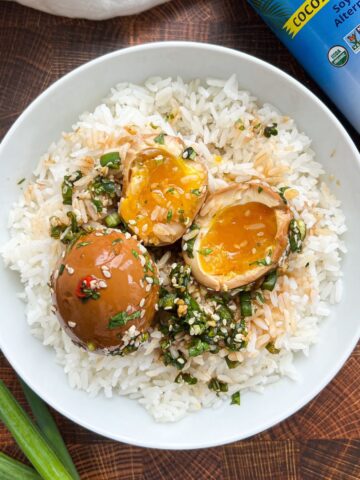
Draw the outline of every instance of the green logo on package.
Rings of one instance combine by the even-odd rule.
[[[331,47],[328,52],[328,59],[331,64],[335,67],[341,67],[345,65],[348,61],[349,57],[349,53],[345,47],[338,45],[334,45],[336,46]]]

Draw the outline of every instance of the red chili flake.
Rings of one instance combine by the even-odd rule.
[[[100,297],[100,293],[98,291],[99,287],[97,285],[98,279],[92,275],[88,275],[79,280],[78,284],[76,288],[76,296],[81,299],[86,299],[91,298],[96,300]],[[94,282],[96,282],[96,287],[94,287]]]

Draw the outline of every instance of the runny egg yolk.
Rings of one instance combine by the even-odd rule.
[[[241,205],[236,205],[222,209],[214,218],[207,233],[200,242],[199,253],[200,263],[204,272],[213,275],[227,275],[232,276],[243,273],[254,268],[267,257],[271,257],[271,251],[276,243],[275,238],[277,231],[277,224],[274,210],[262,203],[256,202],[251,202]]]
[[[152,233],[154,224],[159,223],[168,224],[173,222],[188,225],[195,214],[199,204],[199,198],[205,192],[206,174],[203,168],[195,162],[185,160],[180,157],[176,157],[165,151],[158,151],[154,156],[144,159],[140,157],[136,160],[131,172],[130,182],[120,206],[120,213],[123,219],[132,227],[135,232],[147,237],[154,244],[158,243],[156,236]]]

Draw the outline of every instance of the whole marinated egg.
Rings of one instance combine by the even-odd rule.
[[[246,183],[234,185],[218,191],[208,198],[192,226],[183,237],[183,252],[185,261],[191,266],[193,275],[202,284],[212,289],[224,291],[246,285],[256,281],[272,270],[276,268],[288,245],[288,230],[292,215],[289,209],[280,196],[267,185],[256,183]]]
[[[52,276],[53,298],[58,319],[66,332],[76,344],[90,351],[107,353],[133,343],[151,326],[157,306],[159,285],[156,266],[144,246],[128,233],[112,230],[100,230],[81,236],[66,254]]]
[[[207,191],[208,178],[206,168],[199,160],[199,156],[192,147],[185,148],[183,141],[179,138],[161,133],[157,135],[148,135],[138,136],[127,153],[124,163],[124,172],[123,195],[119,207],[119,214],[133,232],[148,245],[167,245],[173,243],[183,235],[203,204]]]

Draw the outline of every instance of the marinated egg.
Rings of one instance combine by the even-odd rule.
[[[183,238],[183,250],[185,261],[191,266],[193,275],[201,284],[218,291],[240,287],[254,282],[276,267],[288,244],[288,230],[292,215],[288,207],[283,201],[279,194],[273,191],[269,186],[257,183],[248,183],[239,185],[234,185],[218,191],[208,198],[191,228]]]
[[[119,214],[133,232],[148,245],[165,245],[173,243],[181,237],[192,222],[205,200],[208,180],[207,171],[203,164],[198,161],[199,157],[193,148],[186,148],[181,139],[162,133],[158,135],[148,135],[140,137],[132,145],[124,161],[124,174],[123,195],[119,207]]]
[[[75,343],[90,351],[105,352],[112,351],[130,343],[147,330],[151,325],[154,317],[159,291],[157,268],[145,248],[129,234],[124,234],[120,232],[103,230],[81,236],[64,257],[52,276],[53,298],[57,315],[62,327]]]

